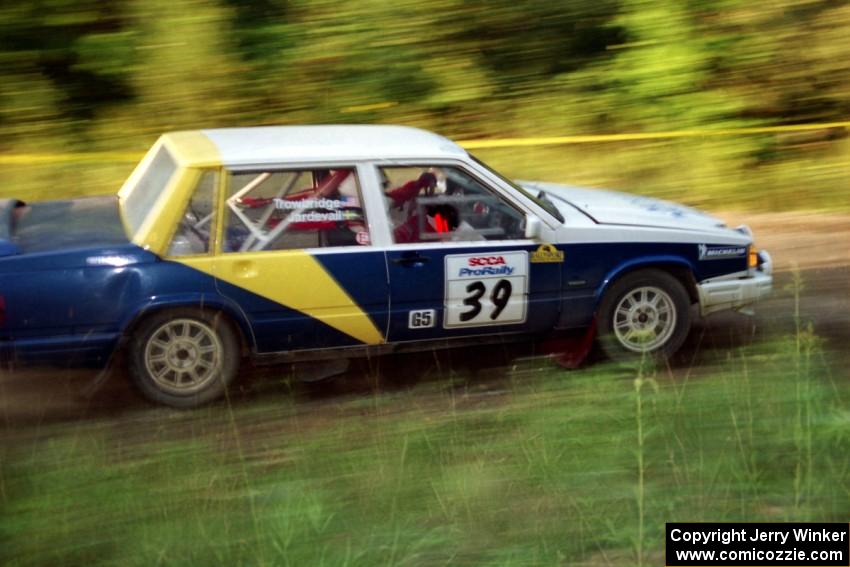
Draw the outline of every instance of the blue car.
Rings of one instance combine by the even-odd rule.
[[[149,400],[177,407],[193,407],[221,396],[244,360],[306,360],[362,356],[403,348],[430,348],[509,338],[544,337],[566,330],[587,330],[611,358],[669,357],[681,346],[690,328],[692,305],[704,315],[721,309],[744,309],[771,292],[771,257],[756,250],[748,227],[730,228],[716,218],[677,204],[608,191],[507,180],[448,139],[423,130],[392,126],[305,126],[223,129],[165,134],[157,141],[115,196],[35,203],[0,200],[0,355],[5,361],[105,365],[120,348],[125,354],[132,380]]]

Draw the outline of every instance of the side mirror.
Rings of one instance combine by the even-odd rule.
[[[542,222],[540,218],[530,213],[526,218],[524,235],[526,239],[536,240],[541,236],[542,228]]]

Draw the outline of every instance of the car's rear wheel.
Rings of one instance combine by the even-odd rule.
[[[237,375],[240,359],[239,337],[231,322],[221,313],[189,309],[174,309],[157,313],[143,320],[136,328],[131,337],[128,354],[131,377],[138,388],[149,400],[174,407],[185,408],[198,406],[211,401],[221,396]]]
[[[681,347],[690,329],[690,302],[688,294],[683,284],[669,273],[659,270],[647,269],[627,274],[615,282],[605,295],[600,305],[598,316],[600,346],[607,356],[615,360],[628,361],[644,358],[661,361],[670,357]]]

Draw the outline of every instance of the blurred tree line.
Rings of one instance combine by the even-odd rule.
[[[488,0],[356,0],[38,0],[7,2],[0,4],[0,151],[47,145],[85,149],[147,146],[138,140],[172,129],[256,124],[380,122],[410,124],[433,129],[452,137],[552,135],[718,128],[843,120],[850,112],[850,3],[838,0],[569,0]],[[777,158],[776,139],[755,137],[713,151],[711,158],[735,167]]]

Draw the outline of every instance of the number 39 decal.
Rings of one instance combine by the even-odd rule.
[[[525,251],[485,252],[477,254],[446,255],[445,328],[514,324],[523,323],[526,317],[526,302],[528,271],[528,257]]]
[[[480,300],[485,293],[487,289],[486,285],[480,281],[476,281],[466,286],[466,291],[472,294],[463,301],[464,304],[472,307],[472,310],[461,313],[459,317],[462,323],[473,319],[481,312],[482,308]],[[501,279],[494,285],[490,299],[495,307],[490,315],[490,319],[496,320],[509,302],[512,290],[512,285],[509,280]]]

